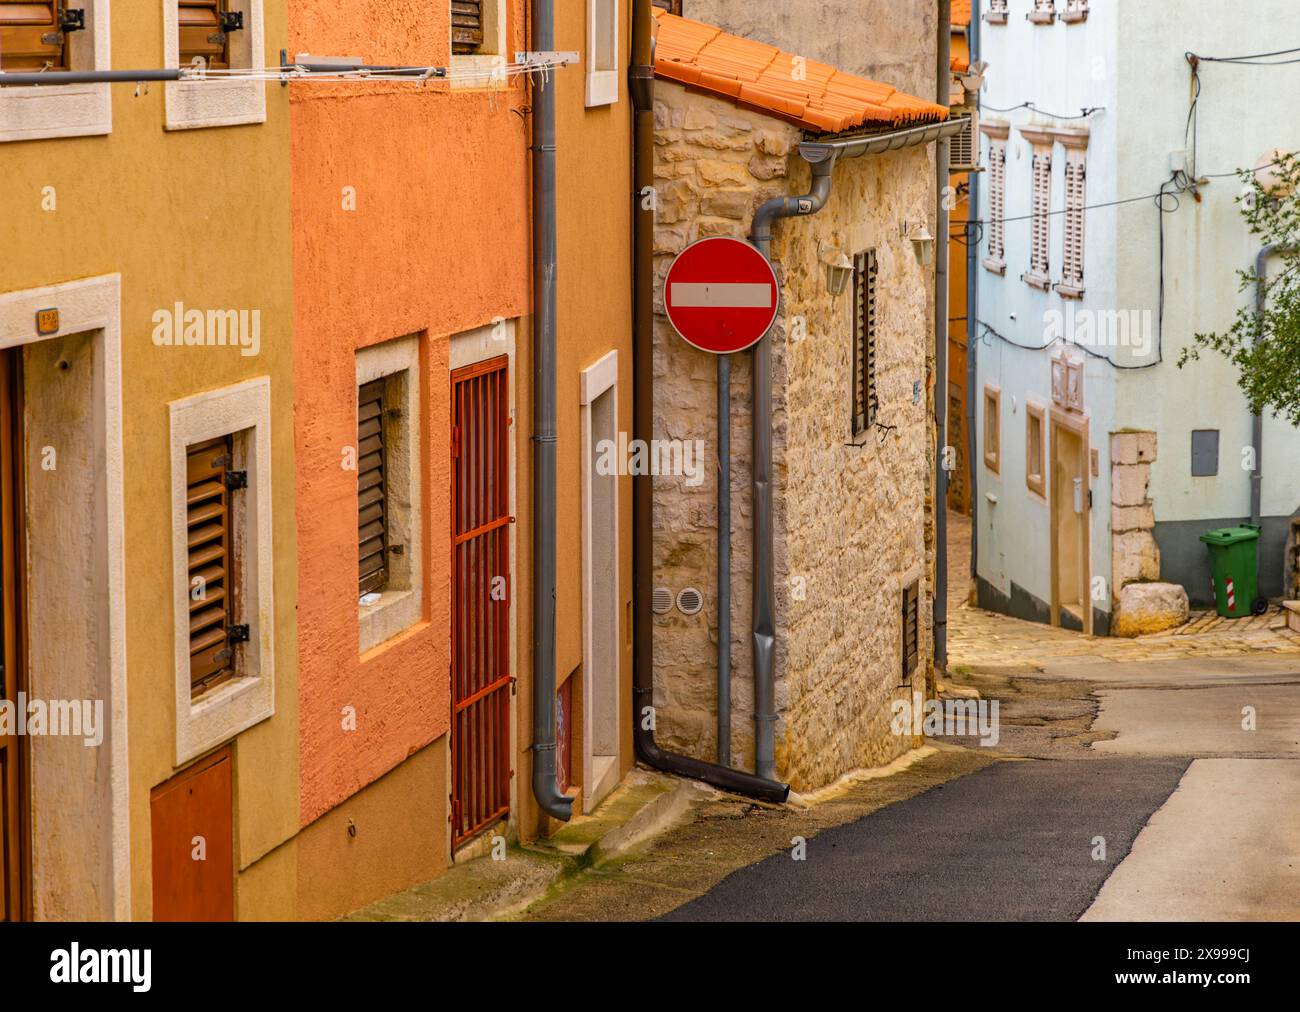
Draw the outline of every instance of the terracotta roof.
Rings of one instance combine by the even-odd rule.
[[[971,20],[971,0],[951,0],[951,12],[950,21],[951,25],[958,27],[969,27]]]
[[[803,63],[801,79],[795,79],[795,56],[772,46],[725,33],[715,26],[670,14],[657,7],[652,9],[658,28],[655,55],[655,75],[720,96],[818,132],[836,133],[863,127],[896,128],[933,123],[947,118],[947,110],[939,105],[898,91],[890,86],[840,71],[833,67],[809,59]]]

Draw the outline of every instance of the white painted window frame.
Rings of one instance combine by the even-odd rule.
[[[397,427],[399,434],[397,444],[386,447],[385,476],[389,539],[404,546],[400,565],[393,568],[390,556],[390,586],[379,592],[378,602],[358,606],[359,628],[359,651],[364,654],[383,645],[422,621],[424,600],[423,529],[425,518],[421,421],[420,336],[411,335],[359,349],[356,354],[356,388],[379,379],[395,381],[385,384],[386,390],[401,389],[403,397]]]
[[[510,85],[506,69],[511,60],[507,50],[507,32],[508,10],[507,0],[484,0],[484,28],[485,42],[482,52],[474,54],[451,54],[449,67],[450,75],[449,83],[452,90],[504,90]],[[451,26],[448,20],[448,53],[451,45]]]
[[[587,44],[585,105],[589,108],[615,104],[619,101],[620,41],[619,28],[621,0],[587,0]],[[596,63],[596,54],[599,48],[598,41],[603,33],[608,33],[610,49],[614,64],[612,68],[597,68]]]
[[[274,714],[275,638],[271,485],[270,378],[260,377],[169,403],[173,553],[173,613],[175,652],[176,763],[177,767]],[[241,609],[238,617],[250,626],[250,640],[240,648],[236,677],[192,699],[190,673],[187,452],[190,445],[234,433],[234,468],[248,472],[247,490],[241,492],[231,527],[236,553],[240,559]]]
[[[266,121],[266,81],[222,78],[202,81],[168,81],[165,86],[165,129],[170,131],[261,123]],[[244,12],[245,29],[231,34],[231,64],[235,66],[259,70],[265,69],[264,18],[264,0],[232,0],[230,10]],[[164,67],[180,67],[177,0],[161,0],[163,13]]]
[[[61,85],[57,87],[7,87],[0,90],[0,142],[110,134],[112,125],[111,85],[107,83]],[[86,11],[86,28],[71,37],[72,70],[107,70],[111,68],[110,25],[110,0],[80,0]]]

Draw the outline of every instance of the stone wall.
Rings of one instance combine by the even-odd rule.
[[[1129,583],[1158,581],[1160,577],[1160,556],[1153,532],[1155,526],[1154,507],[1148,493],[1151,469],[1157,453],[1157,434],[1144,431],[1125,431],[1111,434],[1111,484],[1112,606],[1118,605],[1123,587]]]
[[[929,222],[932,183],[927,147],[843,162],[836,169],[832,198],[818,216],[778,224],[772,253],[782,284],[782,307],[773,335],[775,513],[777,766],[797,791],[818,787],[855,768],[886,763],[913,744],[889,732],[890,701],[901,695],[901,589],[911,581],[922,581],[921,663],[912,681],[922,687],[930,661],[930,585],[926,506],[933,460],[928,382],[932,270],[921,266],[900,230],[902,221]],[[807,192],[811,172],[794,151],[801,133],[777,120],[660,80],[656,85],[656,227],[655,438],[705,441],[707,467],[704,483],[692,488],[680,476],[655,479],[655,584],[676,592],[689,585],[703,591],[707,604],[695,617],[675,610],[655,618],[655,726],[661,744],[705,759],[715,759],[717,614],[716,539],[717,511],[716,360],[683,343],[662,314],[662,280],[673,256],[693,240],[714,235],[746,236],[755,208],[770,196]],[[754,732],[750,625],[752,581],[750,355],[732,359],[732,764],[752,769]],[[834,300],[826,290],[824,257],[831,247],[851,254],[874,247],[878,258],[878,424],[855,443],[850,427],[851,289]]]

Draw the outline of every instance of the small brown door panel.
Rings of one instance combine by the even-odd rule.
[[[153,891],[153,919],[157,921],[228,921],[234,919],[234,884],[232,756],[227,748],[200,761],[152,791],[151,804]]]

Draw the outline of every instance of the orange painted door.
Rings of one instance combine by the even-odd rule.
[[[234,919],[233,799],[231,752],[227,748],[202,760],[153,790],[151,799],[153,894],[153,916],[155,921],[228,921]]]
[[[0,595],[3,611],[0,633],[2,676],[0,680],[0,696],[17,707],[24,684],[24,629],[20,574],[24,571],[17,553],[24,540],[21,534],[22,517],[16,505],[23,501],[21,485],[21,453],[14,452],[20,441],[21,399],[20,350],[0,351]],[[27,824],[25,755],[22,741],[16,734],[0,734],[0,873],[0,912],[3,920],[20,920],[27,912],[26,828]]]

